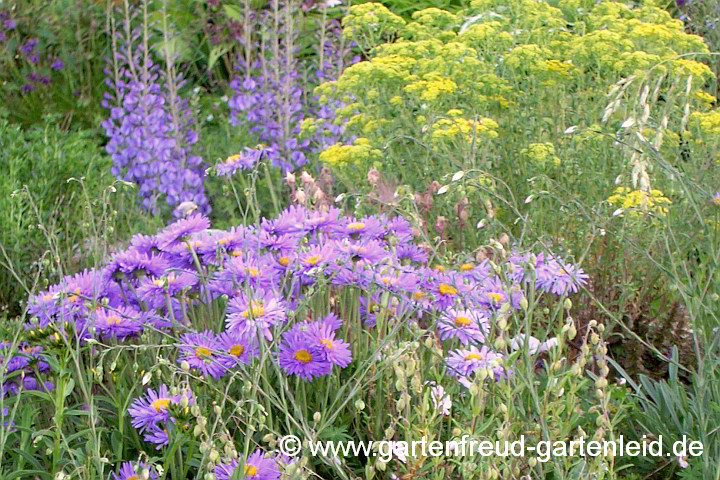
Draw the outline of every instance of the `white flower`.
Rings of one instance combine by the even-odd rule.
[[[554,337],[547,340],[541,343],[537,338],[530,336],[528,340],[529,352],[531,354],[548,351],[549,350],[557,345],[557,339]],[[525,334],[517,334],[512,340],[511,346],[514,351],[524,347],[525,341]]]
[[[446,416],[450,415],[450,411],[452,406],[452,400],[449,394],[446,393],[442,385],[437,385],[432,381],[427,381],[424,385],[432,385],[431,392],[431,397],[433,401],[434,407],[437,410],[441,413]]]

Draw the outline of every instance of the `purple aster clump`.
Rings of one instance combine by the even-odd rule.
[[[106,92],[103,104],[110,112],[109,118],[102,124],[109,139],[106,149],[113,159],[112,173],[118,178],[137,184],[139,200],[146,209],[156,214],[160,197],[173,208],[173,213],[177,218],[184,215],[184,210],[175,208],[182,204],[192,204],[192,209],[205,213],[210,213],[210,206],[204,190],[204,163],[201,157],[193,154],[193,146],[197,141],[193,114],[189,106],[189,101],[178,93],[185,83],[180,75],[175,74],[175,68],[171,61],[164,75],[153,61],[142,36],[143,28],[137,27],[127,36],[119,31],[114,31],[113,58],[107,60],[106,83],[112,92]]]

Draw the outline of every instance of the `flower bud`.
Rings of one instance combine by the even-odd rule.
[[[365,406],[365,404],[363,400],[359,399],[355,402],[355,407],[356,409],[361,411],[364,410]]]
[[[572,301],[568,298],[567,297],[564,301],[564,305],[565,310],[570,310],[572,307]]]
[[[313,419],[315,423],[319,423],[321,421],[322,417],[321,413],[317,411],[313,414]]]

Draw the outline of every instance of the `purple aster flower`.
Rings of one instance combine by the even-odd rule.
[[[333,228],[335,234],[344,237],[356,238],[360,237],[366,239],[374,238],[377,239],[382,238],[386,233],[386,225],[377,218],[378,217],[370,216],[360,220],[348,219],[339,224],[336,224]]]
[[[117,473],[113,473],[113,480],[139,480],[144,469],[148,469],[150,473],[150,478],[154,480],[158,478],[153,467],[142,462],[138,462],[134,465],[133,462],[124,462],[121,466]]]
[[[327,356],[325,350],[322,346],[319,347],[311,336],[307,332],[295,331],[289,331],[284,334],[277,355],[277,361],[280,367],[289,375],[296,375],[307,380],[311,380],[315,377],[326,375],[330,373],[332,368],[332,363],[327,360]]]
[[[156,449],[159,450],[164,446],[169,445],[169,433],[165,428],[169,427],[166,425],[164,429],[154,423],[144,432],[143,439],[146,441],[157,445]]]
[[[8,19],[4,21],[4,25],[5,29],[10,30],[16,29],[17,23],[14,19]]]
[[[267,152],[265,149],[254,149],[246,148],[243,153],[230,156],[223,162],[216,165],[216,172],[218,176],[232,176],[239,170],[251,170],[260,160],[263,154]]]
[[[589,277],[582,269],[570,264],[564,264],[554,259],[550,259],[546,264],[537,267],[536,271],[537,273],[536,287],[545,292],[551,292],[556,295],[564,295],[577,292],[580,285],[586,285]]]
[[[711,202],[712,204],[720,206],[720,192],[716,192],[714,196],[711,200]]]
[[[227,310],[229,314],[226,320],[228,331],[238,333],[255,339],[258,333],[262,333],[268,341],[272,340],[271,328],[286,322],[286,309],[284,301],[277,298],[271,291],[256,290],[250,297],[244,293],[230,300]]]
[[[349,344],[341,339],[335,338],[335,325],[331,322],[318,321],[308,324],[308,334],[317,347],[324,347],[327,360],[333,364],[344,368],[352,362],[352,355]]]
[[[481,310],[465,310],[451,308],[442,313],[437,325],[438,336],[443,340],[451,338],[457,338],[464,345],[471,343],[481,343],[485,341],[486,336],[489,332],[490,326],[487,316]]]
[[[435,296],[434,305],[437,310],[444,310],[452,306],[458,299],[463,298],[468,292],[472,290],[472,286],[466,284],[462,281],[462,277],[451,272],[452,273],[443,273],[434,271],[424,270],[430,279],[427,286],[430,292]]]
[[[55,59],[51,65],[51,69],[57,71],[58,71],[63,69],[65,65],[64,61],[60,59]]]
[[[275,461],[272,457],[266,458],[262,450],[258,449],[244,462],[243,473],[238,478],[257,480],[277,480],[281,477]],[[233,480],[235,470],[238,466],[238,461],[234,458],[230,463],[217,465],[214,470],[216,480]]]
[[[163,250],[181,241],[185,237],[192,233],[202,231],[210,228],[210,222],[207,217],[198,213],[187,218],[181,219],[173,223],[164,230],[156,235],[158,247]]]
[[[227,367],[223,360],[225,357],[223,350],[223,346],[219,343],[214,333],[209,330],[202,332],[197,332],[187,333],[181,336],[181,343],[176,344],[180,351],[180,355],[177,358],[177,363],[188,362],[191,368],[199,370],[203,376],[210,376],[216,379],[222,377],[226,373]]]
[[[428,255],[426,251],[420,247],[416,245],[408,243],[397,244],[395,255],[400,260],[408,259],[412,262],[426,264],[428,260]]]
[[[494,371],[498,368],[502,368],[502,355],[492,351],[486,346],[482,346],[479,348],[471,345],[469,349],[461,349],[450,352],[450,355],[445,360],[447,367],[447,373],[456,377],[466,377],[480,369],[487,368]]]
[[[135,399],[128,409],[132,426],[142,432],[159,422],[166,422],[169,418],[168,409],[171,403],[175,403],[179,398],[171,396],[166,385],[161,385],[156,393],[154,389],[149,388],[143,397]]]
[[[142,313],[127,307],[119,307],[118,309],[112,310],[107,310],[103,308],[99,308],[95,314],[95,327],[98,334],[105,338],[111,338],[115,337],[119,340],[136,335],[142,332],[144,320]]]
[[[223,360],[226,366],[230,368],[243,364],[250,364],[250,358],[258,354],[255,339],[250,339],[245,335],[227,331],[217,336],[217,340],[220,345],[222,350],[225,354]]]
[[[36,88],[33,84],[29,83],[24,83],[21,87],[22,91],[27,94],[35,90]]]
[[[31,54],[33,51],[37,43],[37,40],[33,38],[30,38],[22,45],[19,48],[23,54],[27,56]]]
[[[138,297],[142,300],[147,302],[153,308],[159,308],[165,306],[166,302],[165,297],[165,290],[167,287],[168,295],[172,297],[185,289],[194,287],[199,281],[197,274],[189,272],[180,271],[178,272],[170,272],[166,276],[158,278],[154,277],[147,277],[142,280],[137,291]]]
[[[376,240],[368,240],[352,241],[345,240],[341,241],[335,241],[333,245],[338,254],[345,256],[355,261],[364,260],[370,263],[379,263],[389,256],[389,252],[385,250],[383,244]]]

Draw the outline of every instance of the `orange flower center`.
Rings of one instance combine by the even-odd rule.
[[[242,314],[244,318],[249,318],[250,314],[254,317],[260,317],[264,315],[265,311],[263,306],[258,304],[253,304],[251,308],[252,309],[245,310]]]
[[[308,350],[304,349],[300,349],[295,352],[295,359],[303,363],[308,363],[313,360],[312,359],[312,355]]]
[[[488,298],[494,303],[498,303],[502,302],[505,298],[505,295],[501,293],[497,293],[491,292],[493,293],[488,293]]]
[[[322,338],[324,339],[321,339],[321,343],[328,349],[332,349],[333,348],[333,344],[332,340],[326,338]]]
[[[107,323],[110,325],[118,325],[122,322],[122,318],[118,316],[114,315],[111,316],[107,318]]]
[[[485,354],[475,352],[471,352],[466,355],[465,358],[466,361],[475,360],[484,360],[485,358]]]
[[[436,265],[435,267],[434,265],[434,270],[441,272],[443,272],[445,271],[445,267],[441,265]]]
[[[471,263],[465,263],[461,265],[460,268],[463,271],[468,271],[473,269],[474,267],[475,266]]]
[[[288,266],[290,261],[289,257],[285,256],[283,256],[279,258],[278,261],[282,266]]]
[[[231,251],[231,256],[238,257],[242,255],[242,251],[237,249],[235,249]]]
[[[423,300],[425,297],[425,293],[421,291],[418,291],[414,292],[413,296],[415,300]]]
[[[242,355],[244,352],[244,346],[239,344],[234,344],[236,345],[232,345],[228,351],[231,355],[238,356]]]
[[[457,294],[457,289],[454,287],[445,283],[441,283],[439,286],[439,292],[442,294],[449,295],[453,295]]]
[[[165,410],[167,410],[168,407],[171,400],[168,398],[158,398],[151,403],[151,407],[153,407],[157,413]]]
[[[202,356],[211,357],[212,353],[210,349],[206,347],[200,346],[195,348],[195,352],[197,356]]]
[[[470,318],[469,318],[465,316],[458,316],[455,318],[455,322],[456,326],[461,327],[465,327],[469,325],[470,323]]]
[[[246,476],[250,476],[252,477],[257,476],[257,467],[253,465],[249,464],[245,464],[244,469],[244,473]]]

